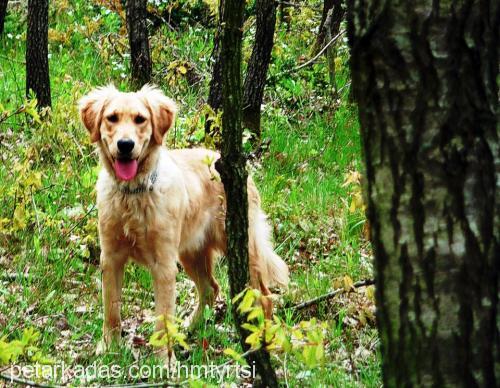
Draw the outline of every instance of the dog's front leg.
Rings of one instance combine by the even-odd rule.
[[[177,264],[177,252],[174,250],[165,250],[162,257],[155,258],[154,263],[151,269],[154,287],[155,305],[155,312],[157,317],[162,316],[162,318],[157,320],[156,331],[165,330],[165,320],[172,319],[175,317],[176,284]],[[171,347],[167,346],[160,353],[161,357],[165,360],[167,366],[171,368],[175,368],[175,355]]]
[[[123,257],[116,254],[106,254],[103,249],[101,256],[102,284],[102,295],[104,312],[103,323],[103,336],[97,352],[102,352],[108,349],[113,342],[119,342],[121,335],[121,322],[120,313],[124,265],[126,260]]]

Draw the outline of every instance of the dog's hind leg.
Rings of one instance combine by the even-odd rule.
[[[213,275],[214,258],[215,254],[212,248],[206,246],[203,250],[194,254],[185,254],[181,256],[181,262],[186,272],[194,282],[196,286],[198,295],[198,304],[188,321],[189,331],[193,331],[201,322],[203,318],[203,314],[205,306],[212,307],[219,291],[219,286]]]

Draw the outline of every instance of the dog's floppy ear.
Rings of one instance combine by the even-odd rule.
[[[178,108],[173,100],[165,96],[159,88],[151,85],[146,85],[138,92],[150,108],[152,114],[153,134],[156,143],[161,145],[165,134],[168,130],[173,125]]]
[[[89,132],[91,143],[100,140],[100,127],[102,120],[102,113],[107,102],[112,96],[117,94],[118,90],[112,85],[108,85],[108,86],[95,89],[85,96],[79,101],[79,108],[81,120]]]

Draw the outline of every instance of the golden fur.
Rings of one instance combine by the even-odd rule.
[[[99,152],[102,167],[97,184],[97,202],[99,213],[99,223],[104,313],[103,338],[106,345],[120,334],[120,314],[121,290],[124,266],[129,258],[148,267],[153,277],[156,311],[157,315],[173,316],[175,312],[175,280],[178,260],[196,284],[199,298],[198,306],[191,319],[192,328],[202,319],[204,306],[212,304],[220,288],[213,276],[214,258],[226,249],[224,189],[218,179],[214,164],[219,154],[205,149],[177,150],[169,151],[161,145],[163,137],[174,122],[177,109],[176,104],[155,87],[146,86],[136,93],[121,93],[113,86],[95,89],[80,101],[81,118]],[[249,215],[249,264],[251,286],[261,290],[263,295],[270,295],[269,286],[273,284],[286,285],[288,281],[288,266],[275,254],[270,239],[270,228],[260,205],[260,196],[250,177],[248,181]],[[138,161],[137,175],[130,182],[117,179],[113,166],[117,153],[117,142],[121,139],[132,139],[136,145],[131,156]],[[269,299],[263,299],[263,305],[268,316],[273,306]],[[148,189],[144,192],[132,194],[124,191],[142,186]],[[157,180],[151,184],[150,179],[152,172],[157,170]],[[206,164],[207,156],[212,162],[211,167]],[[138,114],[145,121],[137,123]],[[163,328],[160,321],[156,329]]]

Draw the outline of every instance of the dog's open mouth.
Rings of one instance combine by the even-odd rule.
[[[114,161],[114,168],[116,175],[119,179],[127,181],[132,180],[136,176],[138,167],[138,163],[136,159],[124,158],[119,158]]]

